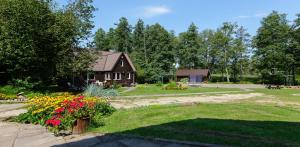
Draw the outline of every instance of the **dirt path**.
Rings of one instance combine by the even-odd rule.
[[[141,95],[125,96],[118,96],[117,99],[130,98],[142,98],[157,97],[169,97],[184,96],[198,95],[213,94],[220,94],[235,93],[242,92],[240,91],[223,91],[221,92],[206,92],[190,93],[183,93],[167,94],[157,94]]]
[[[198,103],[221,103],[233,101],[248,99],[256,97],[262,96],[265,94],[259,93],[249,93],[245,94],[224,94],[213,96],[205,96],[205,95],[177,97],[162,97],[154,99],[121,99],[111,100],[111,103],[114,107],[119,108],[128,108],[144,106],[155,105],[175,104],[179,104]]]

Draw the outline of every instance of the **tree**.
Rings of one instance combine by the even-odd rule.
[[[133,51],[132,52],[133,59],[135,60],[135,63],[142,67],[146,67],[145,66],[147,59],[147,54],[145,48],[145,31],[144,22],[140,19],[139,19],[136,24],[134,28],[132,40]]]
[[[123,18],[120,18],[118,25],[117,23],[117,28],[115,29],[114,36],[117,51],[121,52],[130,53],[131,51],[132,46],[131,45],[131,27],[128,23],[127,19],[125,17],[121,17]]]
[[[198,35],[200,35],[201,43],[201,50],[203,55],[204,61],[203,59],[204,68],[205,68],[209,69],[211,73],[213,73],[216,67],[216,65],[218,57],[218,48],[214,46],[214,38],[215,32],[213,30],[207,29],[203,31]]]
[[[67,14],[68,12],[72,14],[73,16],[73,23],[75,23],[76,34],[74,42],[75,42],[76,47],[81,46],[91,46],[90,42],[88,41],[92,34],[92,30],[94,27],[92,18],[94,18],[94,14],[92,13],[97,9],[92,5],[93,1],[94,0],[70,0],[67,6],[66,5],[66,10]]]
[[[178,48],[179,60],[180,68],[198,68],[203,66],[203,61],[200,55],[200,39],[198,33],[198,29],[194,23],[192,23],[189,27],[187,31],[188,32],[184,32],[179,35],[179,50]]]
[[[241,75],[241,77],[244,73],[244,67],[247,66],[248,63],[249,45],[250,47],[249,40],[250,35],[247,33],[245,28],[241,26],[242,27],[238,27],[235,31],[235,37],[233,41],[233,45],[230,55],[231,53],[231,66],[233,78],[234,81],[237,81],[238,77],[238,75]]]
[[[253,39],[253,46],[255,49],[254,53],[254,57],[256,60],[256,67],[260,72],[262,76],[263,80],[268,80],[264,82],[273,82],[276,80],[271,78],[276,75],[280,73],[278,72],[285,71],[287,74],[289,71],[291,66],[289,65],[293,62],[289,52],[288,53],[289,47],[289,42],[290,38],[289,35],[290,31],[290,27],[286,18],[286,14],[280,14],[274,11],[266,17],[261,21],[261,27],[258,29],[257,34]],[[275,82],[278,84],[282,84],[284,80],[279,80]]]
[[[148,62],[146,69],[145,67],[146,73],[146,79],[144,79],[148,82],[154,82],[160,80],[162,77],[171,73],[175,67],[174,68],[175,58],[174,47],[172,43],[173,39],[169,32],[164,29],[161,25],[157,24],[145,28],[146,34],[145,39],[146,37],[146,43],[145,45],[147,50]]]
[[[96,31],[94,39],[95,45],[98,50],[102,50],[107,51],[109,50],[109,43],[107,39],[105,31],[101,28],[100,28]]]
[[[2,0],[0,7],[0,50],[0,65],[2,72],[9,76],[7,80],[18,79],[24,79],[31,76],[32,81],[41,81],[45,83],[50,83],[59,76],[68,74],[74,60],[74,53],[73,49],[77,47],[90,34],[90,30],[92,26],[90,19],[92,15],[92,7],[90,4],[91,0],[81,0],[71,4],[65,9],[54,9],[52,1],[34,0],[18,1],[20,0]]]
[[[300,71],[299,66],[300,68],[300,14],[296,14],[297,18],[294,21],[294,23],[292,27],[292,42],[291,49],[290,47],[292,53],[294,57],[294,61],[292,65],[292,71],[293,79],[293,83],[296,83],[296,78],[297,67],[299,70],[297,71]]]

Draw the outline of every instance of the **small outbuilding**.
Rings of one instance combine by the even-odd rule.
[[[210,73],[208,69],[178,69],[176,72],[176,77],[177,81],[181,81],[179,80],[186,78],[188,79],[188,82],[194,83],[198,83],[207,82],[210,76]]]

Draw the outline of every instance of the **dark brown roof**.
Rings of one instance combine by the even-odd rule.
[[[178,69],[176,72],[176,76],[184,76],[197,75],[201,75],[207,77],[209,74],[209,70],[207,69]]]
[[[90,66],[91,70],[96,71],[112,71],[116,64],[122,54],[124,54],[126,58],[133,70],[133,71],[137,71],[136,70],[133,64],[128,55],[120,52],[114,52],[100,51],[96,53],[98,53],[99,57],[95,62],[95,63]]]

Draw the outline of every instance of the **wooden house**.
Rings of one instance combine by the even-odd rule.
[[[119,84],[123,86],[130,86],[134,84],[135,82],[136,70],[132,62],[127,54],[119,52],[115,52],[99,51],[98,53],[97,51],[98,57],[98,58],[95,62],[95,63],[90,66],[90,70],[93,73],[89,75],[89,80],[109,86],[115,83]]]

